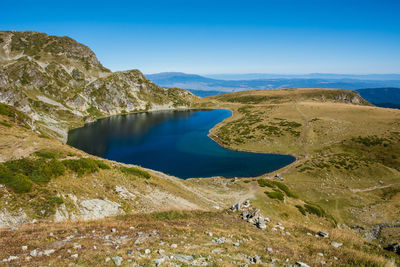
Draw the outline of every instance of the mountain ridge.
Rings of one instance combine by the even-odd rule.
[[[68,37],[59,37],[31,31],[20,32],[16,31],[2,31],[0,35],[0,102],[11,105],[28,114],[32,119],[31,127],[38,131],[46,130],[47,134],[54,136],[65,142],[68,129],[81,125],[86,121],[91,121],[97,118],[122,113],[166,109],[187,108],[194,97],[191,93],[185,90],[174,88],[166,90],[146,79],[144,75],[138,70],[112,72],[101,64],[92,50],[86,46]]]

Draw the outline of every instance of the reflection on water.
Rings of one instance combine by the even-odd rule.
[[[211,111],[166,111],[120,115],[107,118],[88,124],[81,128],[70,131],[68,139],[68,144],[94,155],[125,163],[130,163],[157,170],[182,178],[197,177],[207,177],[220,175],[227,177],[235,177],[254,176],[278,169],[294,161],[294,157],[285,155],[240,152],[227,149],[221,147],[206,135],[213,126],[231,115],[230,110],[213,110]]]

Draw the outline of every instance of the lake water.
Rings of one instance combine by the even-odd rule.
[[[68,144],[91,154],[120,162],[134,164],[166,173],[180,178],[220,176],[229,177],[247,177],[256,176],[279,169],[293,162],[296,158],[286,155],[242,152],[230,150],[222,147],[207,136],[211,128],[226,118],[231,117],[231,111],[222,109],[212,110],[165,111],[141,113],[113,116],[90,123],[81,128],[70,130],[68,138]]]

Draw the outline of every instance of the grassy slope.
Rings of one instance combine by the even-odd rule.
[[[336,170],[334,183],[326,182],[332,195],[326,196],[324,190],[314,191],[302,181],[320,184],[319,177],[308,171],[299,172],[297,166],[313,158],[321,147],[316,144],[308,144],[308,135],[314,131],[305,126],[304,115],[296,116],[298,107],[306,114],[304,107],[319,103],[320,109],[331,104],[332,108],[354,106],[327,102],[323,106],[320,102],[274,103],[259,103],[247,108],[248,104],[225,102],[213,98],[198,105],[231,108],[235,114],[212,130],[211,136],[217,140],[222,127],[237,127],[235,121],[245,115],[247,128],[251,129],[261,123],[282,128],[283,134],[276,137],[256,132],[255,137],[248,140],[242,137],[253,135],[244,133],[237,136],[243,140],[228,143],[233,148],[257,151],[283,152],[296,154],[300,160],[282,171],[289,187],[299,198],[287,196],[282,189],[259,186],[256,178],[244,179],[235,182],[221,178],[180,180],[148,169],[152,177],[148,180],[137,177],[133,179],[119,170],[121,164],[104,160],[112,169],[97,171],[79,176],[70,170],[58,178],[52,178],[48,184],[34,184],[31,193],[16,194],[9,187],[3,188],[0,203],[2,207],[16,211],[21,208],[32,218],[40,219],[38,224],[24,226],[15,231],[5,229],[0,232],[1,259],[13,255],[19,255],[19,259],[12,262],[29,262],[30,266],[60,262],[65,265],[71,262],[87,265],[104,264],[107,256],[122,255],[127,260],[126,250],[134,249],[133,261],[145,264],[161,257],[154,251],[160,248],[165,249],[167,254],[178,253],[201,255],[212,255],[209,264],[226,266],[233,263],[248,263],[248,256],[260,255],[265,263],[277,258],[282,265],[287,257],[290,262],[301,261],[316,265],[323,261],[340,265],[347,264],[351,265],[380,266],[394,262],[395,255],[384,251],[372,243],[367,242],[351,230],[335,228],[330,212],[340,222],[344,222],[341,213],[348,215],[345,206],[331,206],[319,200],[323,197],[342,200],[336,196],[343,190],[339,182],[345,171]],[[5,121],[12,126],[0,125],[2,133],[0,143],[2,161],[8,161],[25,157],[33,159],[39,157],[33,152],[50,150],[59,153],[58,161],[91,157],[56,140],[41,137],[22,127],[10,117],[0,115],[0,121]],[[73,201],[68,195],[73,194],[79,199],[106,198],[121,204],[123,208],[129,215],[89,222],[49,223],[53,215],[49,212],[43,217],[40,212],[43,207],[48,207],[49,192],[53,196],[61,195],[66,206],[74,212]],[[249,199],[253,205],[272,220],[264,232],[238,218],[238,215],[216,210],[216,206],[224,210],[236,201]],[[229,243],[222,245],[209,244],[212,238],[205,235],[206,231],[235,240],[252,237],[253,241],[241,244],[238,248]],[[326,215],[320,217],[308,212],[303,216],[296,206],[306,207],[308,200],[316,202],[325,209]],[[55,248],[56,252],[50,257],[26,258],[28,252],[21,251],[21,245],[28,245],[28,251],[36,248],[40,250]],[[109,233],[112,226],[118,229],[116,236],[128,235],[132,239],[118,244],[112,237],[112,247],[102,238]],[[133,201],[122,200],[114,190],[116,185],[122,185],[138,197]],[[368,194],[377,195],[372,191],[343,194],[344,200],[362,197],[363,204],[370,200]],[[134,243],[140,231],[146,233],[156,229],[159,234],[141,244]],[[314,234],[320,230],[329,231],[331,238],[325,239],[308,236],[307,231]],[[277,192],[283,195],[284,201],[270,198],[263,192]],[[282,222],[287,230],[274,232],[270,229],[278,222]],[[343,242],[343,247],[336,249],[329,245],[330,241]],[[74,243],[83,243],[83,250],[70,249]],[[392,199],[392,208],[399,195],[388,193],[387,197]],[[143,214],[151,211],[174,210],[167,213]],[[382,176],[385,184],[386,171],[394,173],[392,169],[385,167]],[[75,236],[71,241],[58,242],[71,234]],[[313,172],[330,174],[331,170],[313,170]],[[218,246],[223,251],[217,254],[210,252]],[[146,256],[142,251],[149,247],[153,252]],[[178,249],[173,249],[168,246],[173,243],[179,244]],[[106,230],[97,236],[90,231]],[[267,252],[266,247],[273,247],[274,253]],[[78,260],[69,256],[79,252]],[[158,244],[162,240],[167,241],[165,246]],[[56,210],[60,204],[51,202]],[[194,210],[183,213],[176,210]],[[271,94],[268,90],[260,94]],[[325,254],[322,259],[317,253]],[[128,228],[135,225],[135,231]],[[48,235],[54,231],[54,238]],[[376,169],[384,168],[377,164]],[[260,116],[263,122],[252,122],[258,121]],[[94,250],[93,243],[99,248]],[[283,232],[290,231],[290,236]],[[332,127],[328,124],[325,130]],[[232,135],[227,138],[237,138]],[[332,118],[327,117],[329,123]]]
[[[397,200],[400,184],[400,111],[392,109],[383,109],[368,105],[350,104],[320,96],[332,95],[335,90],[269,90],[230,94],[213,97],[203,100],[202,106],[224,107],[234,110],[234,115],[220,124],[211,131],[210,136],[227,147],[243,150],[292,154],[299,158],[296,162],[280,171],[291,188],[304,199],[318,204],[331,213],[339,222],[352,226],[371,227],[372,225],[385,223],[397,225],[399,212]],[[390,196],[384,196],[386,191],[393,192]]]

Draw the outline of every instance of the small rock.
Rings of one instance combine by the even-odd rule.
[[[55,250],[53,249],[48,249],[50,250],[46,250],[42,253],[46,256],[50,256],[51,254],[55,252]]]
[[[161,265],[165,260],[164,258],[158,258],[160,259],[155,259],[154,261],[156,265],[157,266]]]
[[[237,242],[233,243],[233,245],[237,247],[241,244],[239,242]]]
[[[105,262],[109,262],[111,260],[110,257],[107,257],[105,260]]]
[[[146,254],[150,254],[151,252],[151,250],[149,249],[145,249],[144,252]]]
[[[297,260],[296,264],[301,267],[310,267],[308,264],[298,261]]]
[[[323,257],[324,255],[325,254],[319,253],[317,253],[318,256]]]
[[[25,251],[29,248],[26,246],[22,246],[22,250]]]
[[[328,233],[323,231],[319,231],[318,234],[320,236],[325,238],[329,237],[329,234]]]
[[[118,231],[114,228],[112,228],[111,231],[112,232],[114,233]]]
[[[177,248],[179,246],[176,244],[171,244],[171,248]]]
[[[35,250],[37,249],[33,250],[30,252],[30,256],[32,257],[36,257],[37,255],[37,250]]]
[[[273,252],[273,248],[269,247],[267,249],[268,252]]]
[[[74,254],[70,256],[73,258],[78,258],[78,254]]]
[[[73,248],[76,249],[81,249],[82,247],[82,245],[78,244],[74,244]]]
[[[121,265],[123,260],[122,257],[118,256],[114,256],[111,258],[114,263],[116,266],[120,266]]]
[[[133,254],[133,250],[129,250],[125,253],[128,255],[132,255]]]
[[[332,241],[331,244],[333,247],[338,248],[342,246],[344,244],[340,243],[337,243],[339,242]]]

